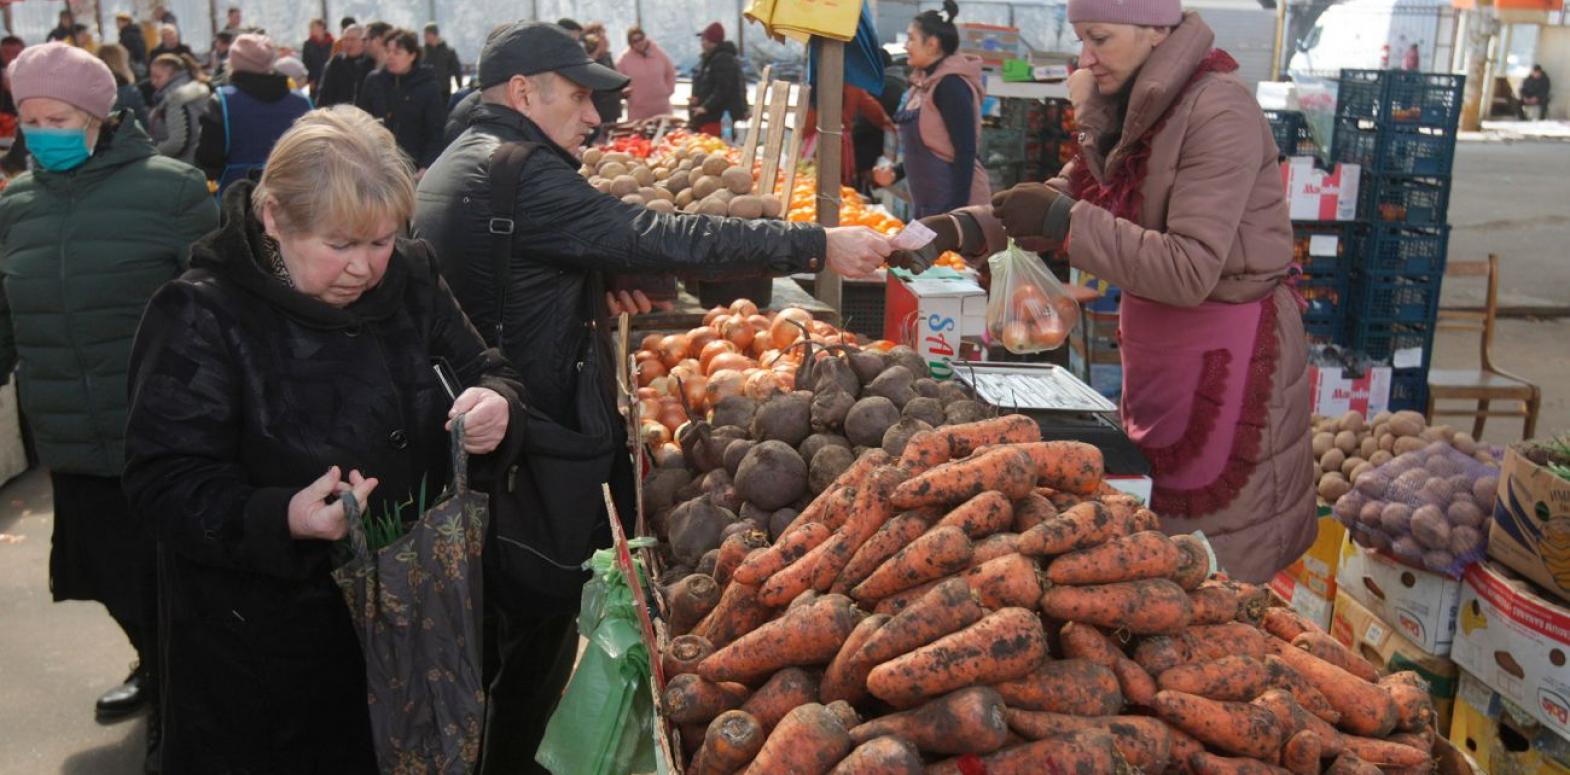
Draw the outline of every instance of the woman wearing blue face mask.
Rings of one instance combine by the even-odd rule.
[[[42,464],[50,468],[55,513],[49,583],[55,599],[100,600],[126,632],[144,667],[156,666],[156,610],[153,535],[133,519],[121,490],[127,405],[127,372],[132,340],[146,302],[159,287],[185,270],[190,243],[217,226],[217,210],[202,174],[187,164],[159,155],[148,136],[126,112],[113,112],[117,83],[107,66],[89,53],[57,42],[25,49],[10,65],[10,79],[24,139],[32,156],[29,170],[13,179],[0,198],[0,382],[17,373],[21,402]],[[98,701],[101,716],[122,715],[147,703],[157,684],[140,669]]]

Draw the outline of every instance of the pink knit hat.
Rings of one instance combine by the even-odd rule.
[[[81,49],[59,42],[26,47],[9,66],[13,99],[18,105],[30,98],[40,97],[56,99],[76,107],[101,120],[107,118],[116,101],[117,89],[114,77],[106,65],[96,57]]]
[[[1143,26],[1178,26],[1182,20],[1182,8],[1180,0],[1067,0],[1067,18],[1070,23],[1096,23],[1125,24]]]
[[[265,74],[273,72],[277,56],[276,47],[268,36],[252,33],[245,33],[235,38],[228,53],[228,65],[233,72],[245,72]]]

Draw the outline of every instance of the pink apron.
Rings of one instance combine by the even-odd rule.
[[[1258,462],[1279,349],[1275,334],[1276,310],[1274,293],[1257,302],[1236,304],[1208,301],[1194,307],[1172,306],[1125,293],[1122,299],[1119,334],[1123,366],[1123,421],[1126,432],[1152,464],[1155,489],[1152,506],[1158,513],[1193,518],[1213,513],[1228,506],[1245,484]]]

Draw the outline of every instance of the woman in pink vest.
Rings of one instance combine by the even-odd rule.
[[[906,47],[911,74],[903,105],[893,118],[898,128],[899,142],[915,217],[921,218],[967,205],[986,204],[991,193],[987,175],[979,160],[982,91],[980,58],[957,53],[959,36],[953,21],[959,10],[954,0],[944,0],[942,11],[930,10],[918,14],[909,26]],[[888,185],[894,178],[886,173],[878,183]]]
[[[1053,181],[1021,184],[994,197],[992,206],[967,209],[931,221],[948,221],[945,239],[971,257],[1003,248],[1006,236],[1036,247],[1064,247],[1071,264],[1123,289],[1119,331],[1124,372],[1122,417],[1125,430],[1153,464],[1155,487],[1152,506],[1171,534],[1202,530],[1215,547],[1222,566],[1244,580],[1262,582],[1300,556],[1315,537],[1306,345],[1298,298],[1293,289],[1291,231],[1271,130],[1247,87],[1231,73],[1238,67],[1227,53],[1213,48],[1214,34],[1196,13],[1184,13],[1177,0],[1069,0],[1067,14],[1084,46],[1069,89],[1074,97],[1082,150]]]

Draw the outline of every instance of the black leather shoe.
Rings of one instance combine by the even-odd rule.
[[[148,679],[142,670],[136,668],[127,678],[123,684],[105,693],[97,700],[96,707],[98,719],[108,719],[121,717],[137,711],[146,703],[149,687],[144,685]]]

